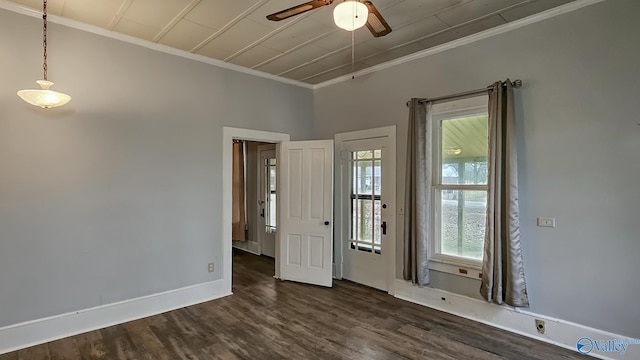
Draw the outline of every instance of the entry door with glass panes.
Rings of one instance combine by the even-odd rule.
[[[343,277],[352,281],[367,285],[382,290],[387,290],[386,256],[385,241],[387,234],[385,191],[393,191],[393,189],[385,189],[384,165],[385,161],[385,138],[353,141],[343,144],[342,161],[343,192],[348,189],[348,194],[343,194],[343,226],[348,223],[348,230],[347,240],[343,242]]]
[[[271,257],[275,257],[276,212],[276,159],[275,150],[260,150],[260,162],[261,166],[260,173],[260,220],[263,222],[261,228],[259,229],[262,254]]]

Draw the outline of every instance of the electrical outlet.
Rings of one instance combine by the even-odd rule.
[[[536,330],[541,334],[545,334],[546,331],[545,322],[544,320],[536,319],[535,318],[535,322]]]
[[[208,266],[208,271],[210,272],[214,272],[214,263],[209,263]]]
[[[540,227],[555,227],[555,220],[554,218],[550,218],[538,217],[537,220],[537,226]]]

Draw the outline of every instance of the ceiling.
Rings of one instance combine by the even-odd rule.
[[[332,10],[336,3],[278,22],[267,21],[266,15],[303,3],[306,0],[48,0],[48,13],[52,14],[237,65],[314,85],[352,72],[351,55],[351,33],[336,27],[333,22]],[[374,38],[366,27],[355,30],[355,71],[382,63],[529,16],[572,1],[568,0],[372,0],[394,31],[386,36]],[[11,0],[11,2],[42,11],[42,0]]]

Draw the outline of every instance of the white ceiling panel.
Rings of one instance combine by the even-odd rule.
[[[354,70],[352,71],[350,65],[328,71],[313,77],[305,79],[304,81],[313,84],[315,84],[330,80],[338,77],[354,73],[369,66],[359,62],[354,64]]]
[[[268,21],[265,16],[305,2],[305,0],[48,0],[49,13],[169,46],[246,67],[311,83],[328,80],[349,72],[351,61],[351,33],[336,27],[333,21],[333,10],[340,1],[279,22]],[[383,37],[375,38],[365,26],[355,31],[356,54],[356,67],[371,66],[451,41],[571,2],[573,0],[371,0],[394,31]],[[7,0],[38,11],[42,11],[42,0]]]
[[[515,6],[519,4],[526,4],[528,0],[473,0],[469,2],[442,12],[436,16],[450,26],[458,25],[501,10],[508,7]]]
[[[573,0],[538,0],[538,1],[523,5],[514,9],[505,11],[500,14],[504,19],[510,22],[556,7],[570,2]]]
[[[280,74],[297,66],[304,64],[327,54],[328,50],[312,45],[307,45],[284,55],[275,60],[256,68],[258,70],[274,74]]]
[[[335,27],[329,27],[309,18],[307,18],[290,26],[264,41],[264,45],[276,50],[285,51],[289,50],[301,44],[328,32],[335,31]]]
[[[288,72],[284,75],[296,79],[301,79],[316,75],[324,71],[340,66],[350,66],[351,62],[351,48],[346,48],[344,49],[320,58],[305,66]],[[359,62],[363,58],[370,56],[379,52],[378,50],[370,46],[363,44],[359,44],[355,49],[355,61]]]
[[[505,24],[505,22],[501,17],[496,15],[485,19],[481,21],[471,23],[452,29],[431,37],[429,37],[419,42],[421,44],[426,48],[432,47],[470,35],[501,25]]]
[[[412,43],[392,50],[380,53],[374,56],[363,59],[361,61],[369,66],[380,64],[386,62],[408,55],[412,54],[425,49],[425,46],[419,43]]]
[[[63,10],[61,15],[65,17],[101,27],[107,28],[111,21],[113,19],[124,2],[124,0],[106,0],[102,1],[96,0],[65,0]]]
[[[380,12],[392,28],[398,28],[432,16],[444,10],[456,5],[460,4],[463,0],[433,0],[429,1],[419,0],[406,0],[401,3],[393,6]]]
[[[232,54],[244,48],[272,31],[271,29],[248,19],[243,19],[211,41],[208,45],[215,46],[219,46],[232,52]]]
[[[231,1],[209,0],[202,0],[196,7],[185,16],[186,19],[208,27],[210,28],[219,29],[240,15],[249,10],[256,5],[256,1],[250,0],[235,0]]]
[[[435,17],[430,17],[419,22],[415,22],[407,26],[391,32],[391,33],[384,37],[378,38],[374,38],[366,43],[370,44],[382,50],[388,49],[392,49],[397,46],[406,44],[412,41],[448,28],[448,26]]]
[[[352,41],[351,33],[340,29],[337,29],[318,39],[313,42],[314,45],[332,51],[346,46],[350,46]],[[355,43],[358,44],[370,40],[374,38],[366,27],[364,27],[355,31]]]
[[[154,38],[159,31],[159,29],[157,28],[138,23],[128,19],[122,18],[117,24],[114,30],[118,32],[122,33],[150,41]]]
[[[163,44],[187,51],[189,51],[199,44],[216,31],[215,30],[184,19],[177,23],[174,27],[161,38],[159,42]]]
[[[224,48],[218,44],[208,43],[197,51],[196,53],[202,55],[215,59],[222,60],[234,53],[231,49]]]
[[[151,27],[155,28],[159,30],[163,29],[165,25],[173,20],[175,16],[181,12],[192,1],[188,0],[134,0],[127,10],[124,14],[123,18]]]
[[[281,54],[281,52],[267,47],[262,45],[258,45],[232,59],[230,62],[239,65],[249,68],[251,68],[256,65],[274,57]]]

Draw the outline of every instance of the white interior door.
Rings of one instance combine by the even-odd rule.
[[[259,180],[258,192],[259,202],[258,230],[261,252],[261,254],[274,258],[276,253],[275,251],[276,223],[277,194],[276,187],[277,170],[276,153],[275,149],[259,150],[259,164],[258,168]]]
[[[277,268],[281,279],[332,287],[333,221],[333,140],[320,140],[317,141],[283,142],[278,145],[278,188],[279,200],[277,253],[279,253]]]
[[[342,277],[352,281],[389,292],[393,282],[395,246],[395,130],[382,128],[387,131],[393,130],[393,136],[383,136],[356,138],[372,134],[352,134],[350,139],[341,141],[338,146],[341,152],[340,178],[342,257]]]

